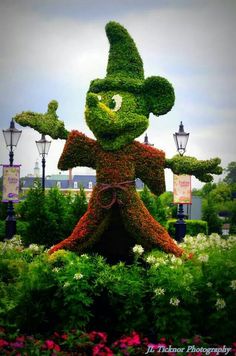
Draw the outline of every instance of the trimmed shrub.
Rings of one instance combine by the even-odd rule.
[[[208,229],[207,222],[202,220],[185,220],[186,224],[186,235],[196,236],[199,233],[207,234],[208,233]],[[176,219],[172,219],[167,221],[167,229],[170,235],[170,236],[174,237],[175,235],[175,227]]]

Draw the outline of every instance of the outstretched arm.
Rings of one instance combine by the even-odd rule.
[[[165,153],[162,151],[135,141],[135,167],[136,167],[135,171],[136,177],[139,177],[150,189],[154,194],[158,195],[162,194],[165,190],[165,180],[164,173],[165,157]]]
[[[176,174],[185,174],[194,175],[198,179],[203,182],[209,182],[213,180],[212,174],[222,174],[222,169],[219,165],[222,161],[218,158],[207,160],[198,160],[194,157],[176,155],[170,159],[166,159],[165,164],[165,168],[169,168]]]
[[[42,114],[29,111],[18,114],[13,118],[16,122],[22,126],[28,126],[34,129],[40,133],[51,136],[54,139],[66,139],[68,135],[68,131],[64,128],[64,122],[59,119],[56,113],[58,106],[57,101],[53,100],[48,105],[48,109],[46,113]]]
[[[66,170],[78,166],[85,166],[96,169],[96,160],[98,147],[96,141],[87,137],[87,136],[80,132],[73,129],[69,135],[58,163],[58,168],[62,170]]]

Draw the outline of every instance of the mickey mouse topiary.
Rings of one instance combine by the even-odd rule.
[[[223,170],[218,166],[220,160],[199,161],[191,157],[181,157],[181,165],[178,156],[166,160],[164,152],[142,144],[133,140],[146,130],[149,124],[148,117],[150,112],[158,116],[167,113],[173,106],[175,97],[173,87],[166,79],[156,76],[144,79],[143,65],[135,44],[125,28],[115,22],[109,22],[106,26],[106,31],[110,44],[110,50],[106,78],[93,80],[87,93],[85,114],[86,122],[98,141],[89,138],[77,131],[67,132],[62,121],[56,115],[57,103],[53,100],[49,105],[48,111],[45,115],[28,112],[24,112],[16,116],[15,120],[22,125],[34,128],[41,133],[48,134],[55,138],[68,138],[58,164],[59,169],[65,170],[78,166],[86,166],[96,169],[97,175],[97,184],[93,190],[87,211],[78,223],[69,237],[50,249],[50,254],[60,249],[67,249],[80,252],[91,250],[99,252],[112,260],[121,259],[127,260],[131,247],[136,243],[140,244],[147,250],[156,246],[179,257],[183,251],[168,234],[166,230],[151,216],[140,199],[135,189],[135,178],[139,177],[156,195],[160,194],[165,191],[164,168],[171,168],[176,174],[189,173],[204,181],[208,181],[212,179],[211,173],[219,174]]]

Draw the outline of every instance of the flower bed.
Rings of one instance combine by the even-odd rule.
[[[23,335],[13,336],[7,336],[4,329],[0,327],[0,349],[3,355],[63,355],[84,356],[88,355],[97,356],[109,356],[118,355],[122,356],[137,355],[142,355],[150,353],[155,354],[163,354],[173,356],[183,354],[190,356],[197,353],[197,356],[206,355],[228,354],[229,352],[233,355],[236,351],[236,342],[229,346],[223,345],[211,344],[199,336],[189,339],[182,339],[178,341],[168,340],[161,338],[155,343],[151,342],[134,331],[129,335],[124,335],[117,340],[111,343],[108,342],[108,338],[106,333],[93,331],[89,333],[85,333],[74,330],[62,333],[54,332],[52,336],[46,339],[38,337]]]
[[[134,246],[135,261],[131,266],[120,263],[111,266],[101,256],[84,254],[80,256],[68,251],[61,250],[49,256],[43,247],[33,244],[25,249],[19,237],[0,243],[0,295],[0,325],[8,331],[1,336],[1,347],[9,351],[12,346],[24,341],[25,348],[32,342],[45,354],[58,345],[59,349],[52,352],[69,352],[71,347],[82,340],[81,350],[86,346],[91,354],[94,347],[102,342],[91,343],[89,330],[102,330],[109,338],[103,340],[103,345],[119,356],[122,335],[126,335],[124,340],[137,334],[141,341],[135,352],[142,354],[144,349],[151,343],[158,344],[163,337],[174,340],[173,346],[183,347],[183,339],[191,340],[186,343],[191,346],[193,335],[201,335],[206,345],[223,345],[230,347],[235,340],[235,323],[236,305],[235,301],[236,287],[236,237],[222,238],[216,234],[209,236],[200,234],[195,237],[187,236],[181,246],[188,252],[181,258],[155,250],[147,254],[142,246]],[[64,342],[62,335],[70,335]],[[60,337],[54,334],[55,329]],[[25,335],[35,335],[29,338]],[[130,334],[135,330],[135,334]]]

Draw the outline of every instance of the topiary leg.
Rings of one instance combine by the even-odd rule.
[[[137,194],[135,193],[122,209],[122,215],[124,224],[126,228],[135,238],[137,242],[142,245],[145,249],[149,250],[155,247],[159,248],[168,253],[172,253],[177,256],[181,256],[184,252],[169,235],[165,228],[158,223],[150,214],[141,200]]]
[[[54,246],[50,249],[49,254],[51,254],[60,249],[65,249],[78,252],[83,252],[95,244],[102,234],[107,226],[109,221],[110,214],[108,214],[106,210],[102,209],[97,203],[96,193],[92,195],[94,196],[91,197],[87,212],[83,215],[77,224],[69,237]]]

